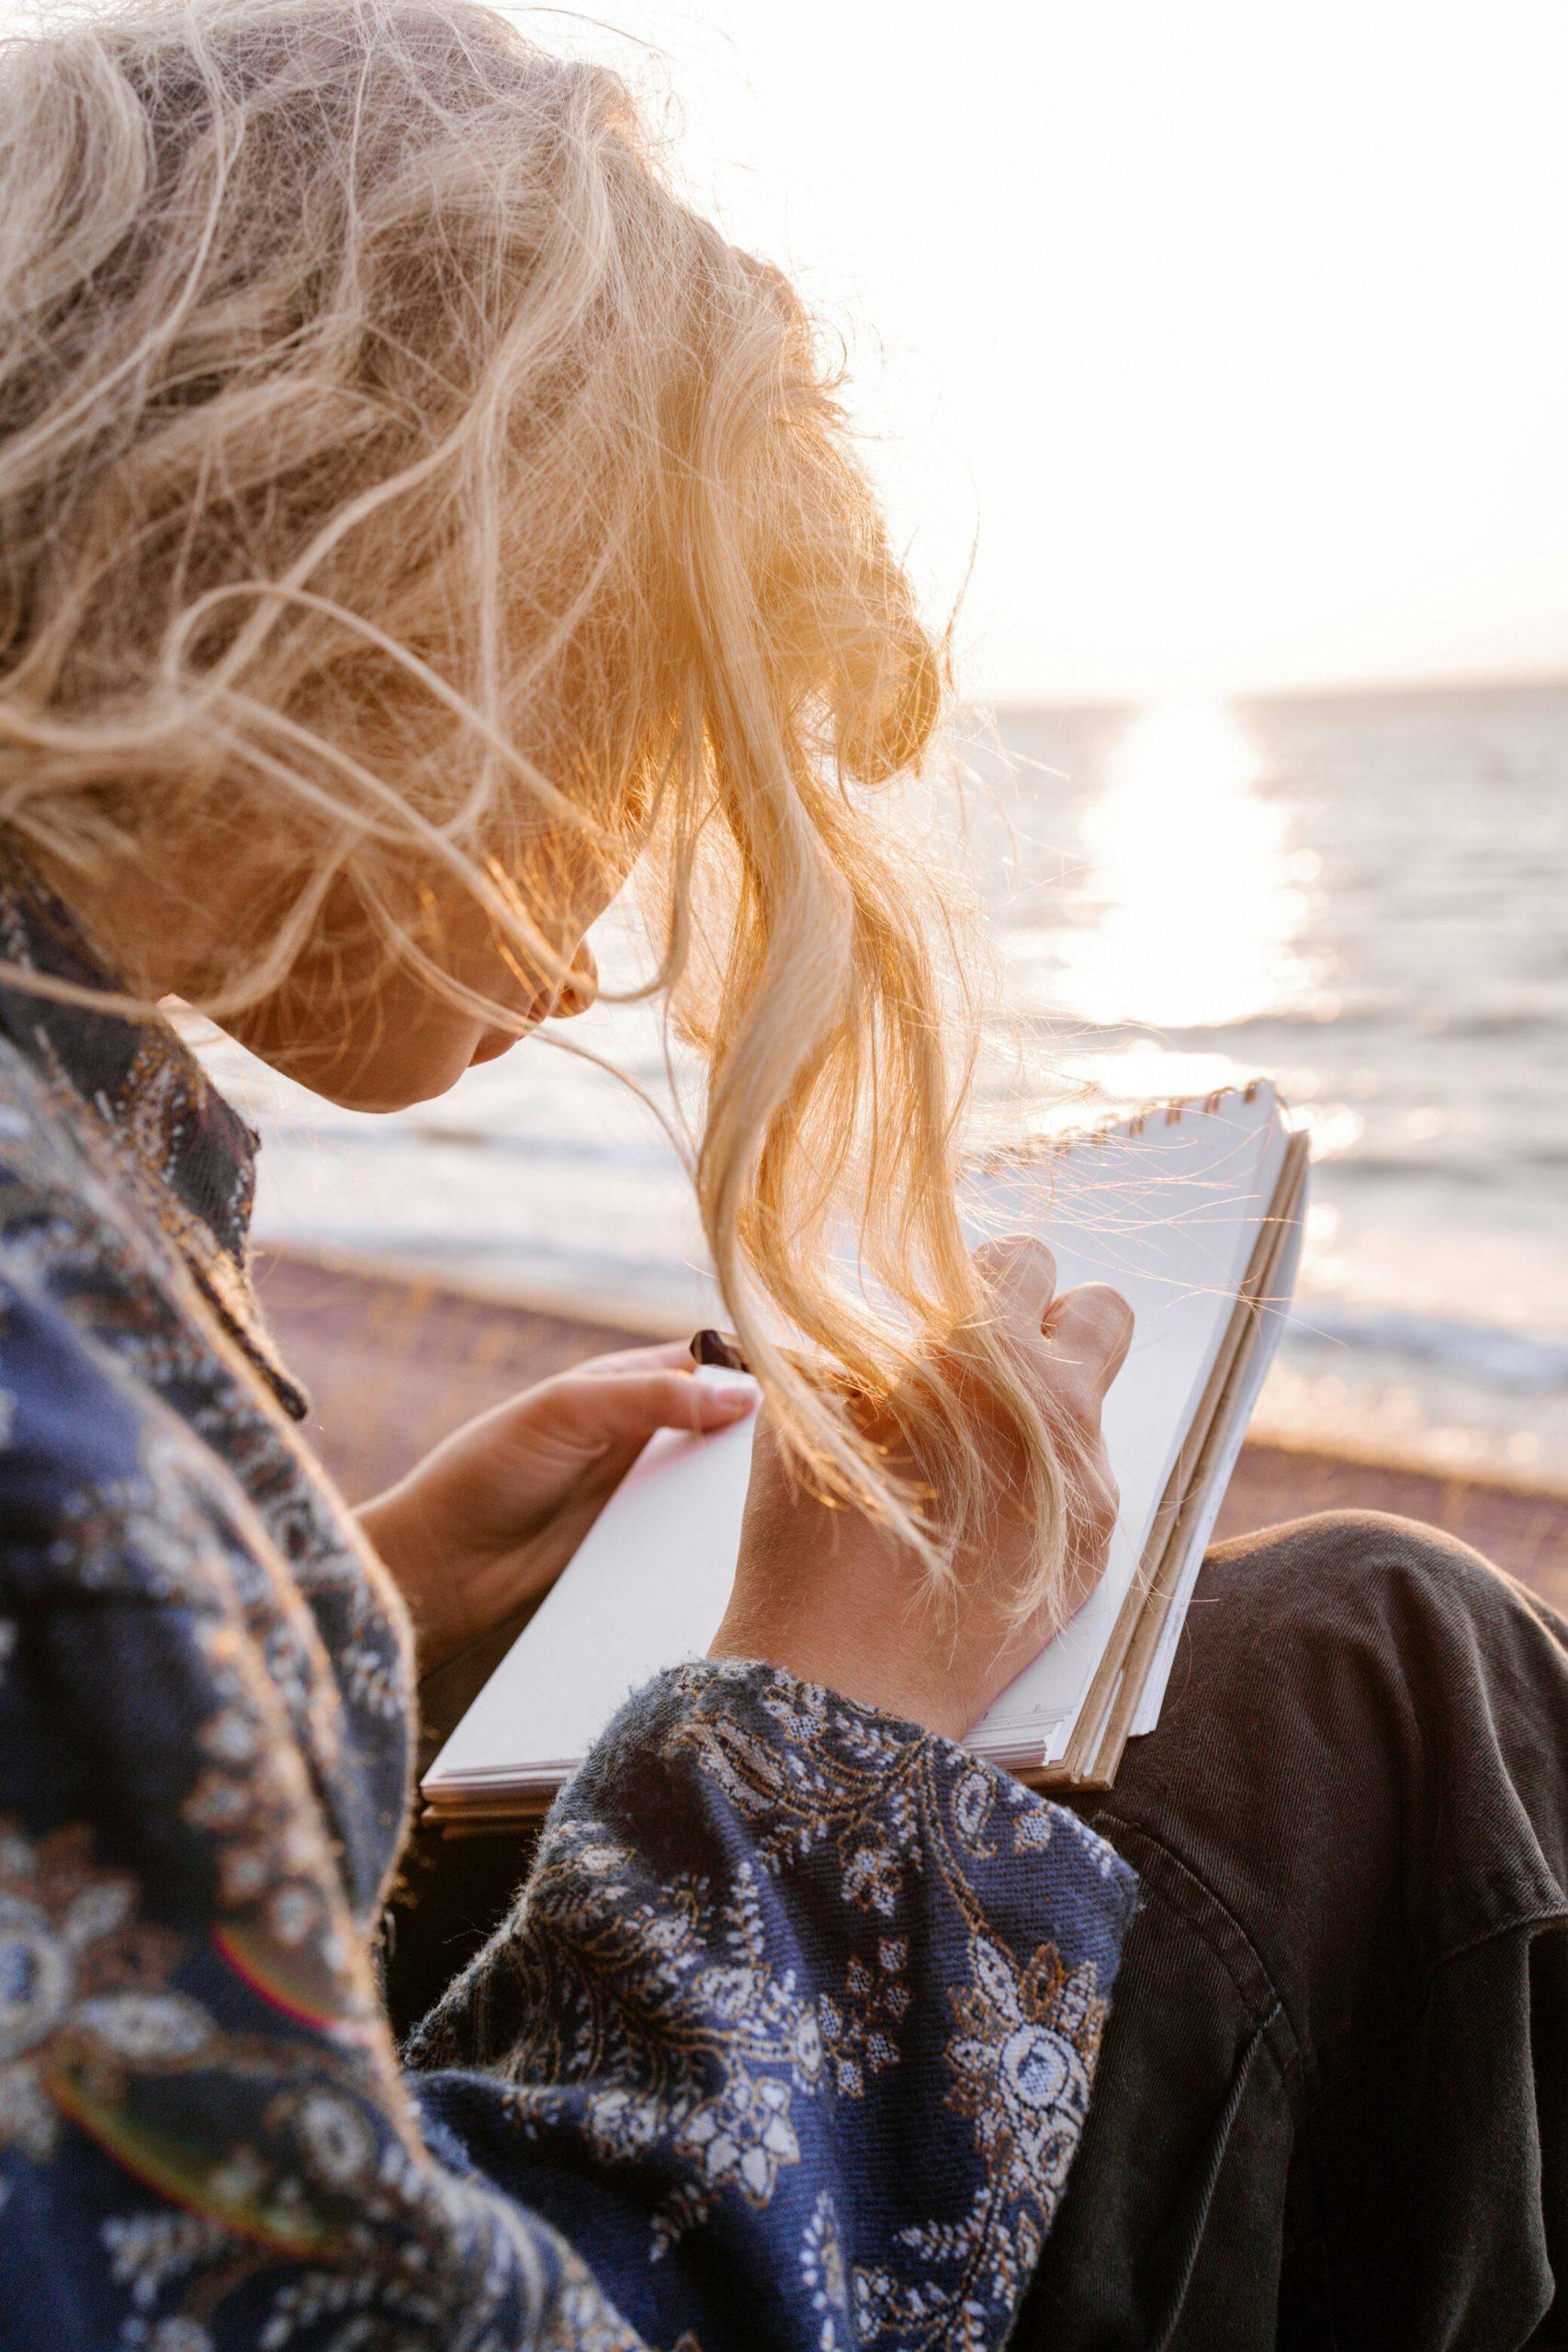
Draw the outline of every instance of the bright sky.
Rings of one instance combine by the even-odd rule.
[[[662,52],[633,62],[639,83],[677,96],[686,178],[739,238],[787,265],[852,342],[857,398],[899,533],[933,593],[950,597],[976,549],[960,637],[971,687],[1014,696],[1190,695],[1280,684],[1568,672],[1568,6],[1561,0],[600,0],[609,19]],[[569,38],[626,62],[611,32]],[[560,19],[537,12],[540,37],[564,42]]]

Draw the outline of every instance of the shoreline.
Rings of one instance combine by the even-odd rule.
[[[671,1334],[605,1300],[593,1312],[524,1303],[446,1279],[330,1253],[263,1247],[256,1253],[257,1293],[286,1355],[314,1400],[308,1433],[351,1502],[380,1489],[464,1419],[584,1357]],[[1325,1510],[1369,1509],[1427,1521],[1469,1544],[1560,1608],[1568,1611],[1568,1484],[1481,1465],[1447,1466],[1375,1443],[1329,1443],[1269,1427],[1246,1444],[1219,1519],[1217,1540]]]

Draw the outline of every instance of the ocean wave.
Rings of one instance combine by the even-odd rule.
[[[321,1247],[382,1265],[480,1284],[499,1295],[530,1297],[563,1312],[604,1313],[606,1301],[619,1298],[648,1312],[664,1312],[674,1326],[711,1287],[712,1278],[695,1261],[646,1247],[561,1240],[537,1233],[526,1237],[492,1231],[461,1234],[444,1225],[407,1224],[394,1230],[338,1217],[300,1229],[273,1228],[260,1237],[275,1245]],[[1568,1334],[1529,1333],[1498,1325],[1390,1306],[1363,1306],[1328,1294],[1296,1299],[1284,1339],[1286,1357],[1321,1353],[1344,1364],[1350,1355],[1393,1359],[1415,1386],[1425,1373],[1455,1375],[1511,1397],[1540,1397],[1568,1387]]]
[[[1412,1185],[1419,1190],[1438,1187],[1478,1193],[1495,1192],[1517,1184],[1521,1172],[1554,1172],[1568,1168],[1568,1145],[1551,1137],[1529,1144],[1510,1144],[1506,1154],[1484,1155],[1467,1145],[1455,1145],[1441,1137],[1406,1148],[1363,1148],[1355,1145],[1332,1156],[1333,1182],[1337,1187],[1374,1189],[1390,1185]]]
[[[1496,1162],[1445,1148],[1439,1143],[1406,1151],[1351,1148],[1334,1156],[1334,1182],[1346,1186],[1414,1182],[1421,1186],[1438,1179],[1443,1184],[1479,1191],[1496,1190],[1507,1172]],[[1536,1155],[1520,1152],[1511,1155],[1515,1165],[1524,1160],[1536,1165]]]
[[[260,1124],[264,1145],[274,1144],[275,1154],[293,1147],[310,1151],[423,1157],[433,1149],[451,1149],[488,1159],[515,1159],[536,1164],[570,1163],[636,1173],[649,1171],[662,1174],[680,1166],[668,1141],[582,1136],[564,1130],[486,1127],[420,1121],[406,1116],[354,1125],[327,1119]]]
[[[513,1159],[532,1162],[571,1162],[626,1170],[628,1174],[649,1170],[661,1174],[678,1164],[668,1141],[661,1139],[645,1143],[631,1139],[590,1137],[542,1130],[524,1132],[512,1128],[456,1127],[434,1123],[411,1127],[421,1144],[472,1150],[491,1158]]]
[[[1517,1396],[1540,1396],[1568,1385],[1568,1335],[1531,1334],[1499,1326],[1391,1307],[1364,1308],[1330,1298],[1314,1297],[1295,1302],[1285,1342],[1294,1351],[1315,1342],[1396,1356],[1411,1365],[1450,1372]]]
[[[255,1237],[262,1249],[317,1253],[385,1274],[454,1285],[506,1303],[598,1320],[614,1320],[617,1302],[626,1309],[635,1329],[651,1317],[666,1318],[672,1332],[698,1306],[716,1306],[715,1280],[698,1263],[655,1251],[554,1242],[545,1236],[518,1237],[491,1232],[457,1234],[445,1226],[384,1227],[337,1218],[294,1225],[264,1221]]]

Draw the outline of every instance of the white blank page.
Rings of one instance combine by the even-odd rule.
[[[1172,1125],[1156,1115],[1137,1136],[1118,1131],[1095,1148],[1076,1149],[1046,1165],[1055,1179],[1053,1197],[1042,1200],[1038,1169],[983,1179],[974,1196],[987,1232],[1025,1228],[1042,1233],[1056,1257],[1059,1287],[1105,1281],[1133,1306],[1136,1325],[1127,1361],[1106,1398],[1101,1427],[1122,1501],[1105,1576],[1077,1615],[1000,1697],[969,1736],[977,1748],[1015,1744],[1021,1726],[1047,1726],[1077,1713],[1137,1570],[1178,1456],[1217,1358],[1282,1167],[1286,1140],[1270,1089],[1259,1087],[1251,1104],[1229,1093],[1213,1112],[1188,1110]]]
[[[751,1457],[754,1415],[728,1429],[698,1437],[670,1430],[656,1433],[607,1503],[564,1573],[446,1744],[423,1786],[516,1780],[519,1769],[547,1776],[576,1764],[631,1690],[664,1668],[704,1654],[723,1615],[732,1586]],[[698,1368],[694,1378],[732,1382],[736,1375]]]

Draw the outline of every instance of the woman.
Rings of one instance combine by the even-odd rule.
[[[1427,2150],[1401,2144],[1434,2020],[1473,2072],[1484,2027],[1516,2105],[1471,2090],[1462,2113],[1501,2163],[1526,2096],[1539,2125],[1505,2228],[1455,2230],[1404,2286],[1412,2341],[1517,2341],[1545,2320],[1563,2229],[1561,2119],[1529,2063],[1562,2049],[1558,1629],[1467,1555],[1393,1522],[1310,1523],[1212,1569],[1190,1683],[1100,1810],[1052,1805],[967,1756],[957,1736],[1099,1574],[1112,1508],[1098,1414],[1130,1335],[1111,1293],[1055,1294],[1048,1253],[1018,1241],[963,1250],[951,1165],[977,1004],[943,999],[958,917],[863,791],[917,765],[939,716],[942,666],[886,544],[795,300],[671,196],[617,84],[551,60],[460,0],[229,0],[132,10],[11,42],[0,61],[0,542],[6,650],[0,674],[0,1339],[4,1703],[0,1710],[0,2341],[195,2352],[213,2347],[1000,2345],[1016,2324],[1052,2343],[1269,2342],[1282,2313],[1362,2341],[1393,2265],[1360,2260],[1365,2194],[1319,2172],[1375,2124],[1396,2236],[1454,2154],[1440,2111]],[[648,1432],[750,1408],[691,1382],[674,1348],[602,1360],[473,1425],[353,1520],[299,1441],[303,1400],[258,1317],[245,1271],[254,1143],[155,1010],[178,994],[331,1100],[374,1111],[423,1099],[594,990],[582,933],[638,860],[661,915],[657,987],[709,1069],[696,1187],[711,1247],[767,1402],[733,1603],[711,1656],[637,1692],[558,1804],[517,1906],[396,2060],[372,1957],[407,1813],[415,1677],[457,1657],[547,1583]],[[824,1237],[844,1213],[903,1317],[856,1322],[825,1274]],[[1123,1940],[1130,1985],[1089,2106]],[[1481,2275],[1512,2331],[1481,2332]],[[1278,1643],[1260,1734],[1257,1655]],[[779,1350],[770,1306],[811,1345]]]

